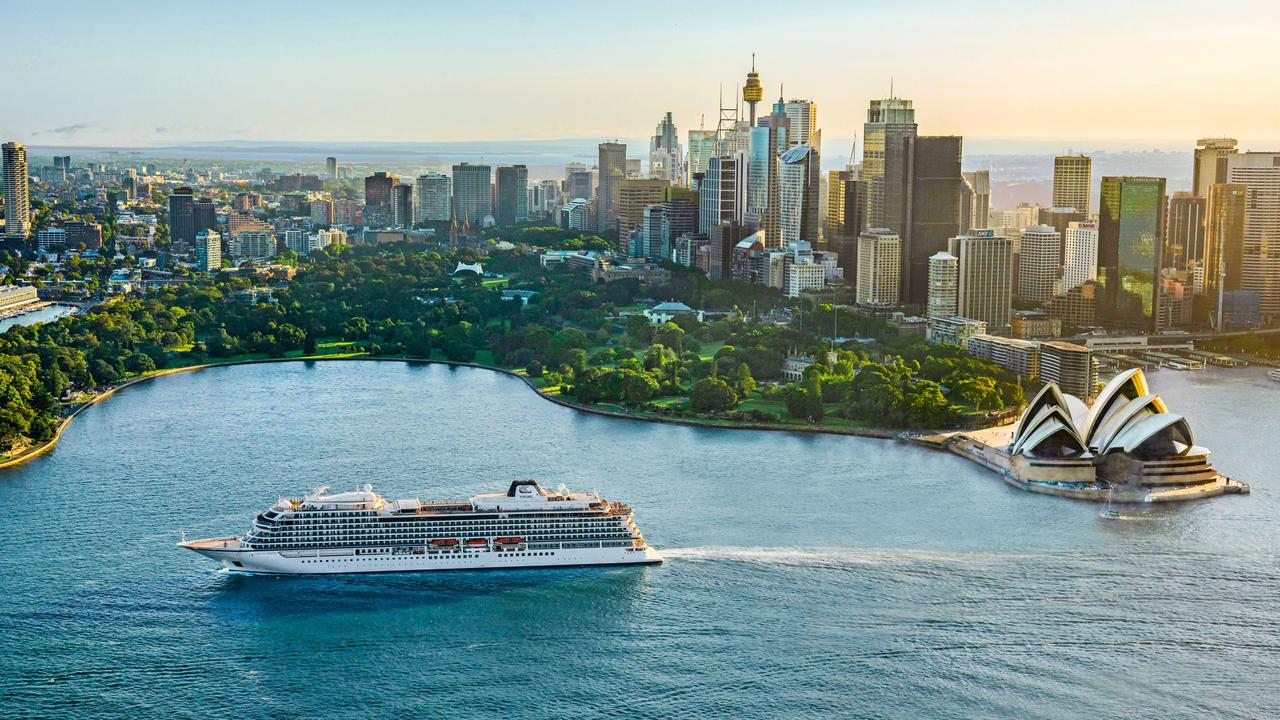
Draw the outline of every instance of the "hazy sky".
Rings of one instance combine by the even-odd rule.
[[[6,78],[0,137],[38,145],[164,145],[196,140],[404,141],[637,137],[649,135],[663,112],[672,110],[682,137],[705,112],[707,127],[715,127],[718,87],[735,94],[755,53],[768,100],[785,95],[815,99],[825,136],[845,137],[860,129],[868,99],[886,95],[893,76],[898,96],[914,99],[922,133],[984,137],[1177,143],[1205,135],[1232,135],[1248,146],[1280,145],[1280,78],[1276,39],[1280,34],[1280,2],[1247,0],[1214,7],[1202,1],[1079,0],[1069,3],[915,0],[772,2],[466,2],[76,2],[10,0],[0,12]]]

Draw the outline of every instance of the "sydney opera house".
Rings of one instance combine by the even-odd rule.
[[[1101,500],[1113,495],[1116,501],[1147,502],[1195,499],[1244,490],[1245,486],[1221,476],[1209,462],[1209,450],[1195,444],[1191,428],[1185,417],[1170,411],[1162,399],[1150,391],[1142,370],[1131,369],[1111,379],[1090,408],[1073,396],[1063,394],[1055,383],[1048,383],[1036,396],[1018,421],[1008,452],[1010,480],[1025,489],[1051,494]]]

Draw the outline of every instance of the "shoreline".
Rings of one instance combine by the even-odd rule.
[[[210,363],[160,370],[130,379],[106,390],[83,402],[73,411],[60,420],[52,437],[41,445],[29,447],[14,457],[0,461],[0,471],[15,467],[48,453],[54,448],[65,430],[81,412],[113,396],[116,392],[137,384],[176,374],[214,368],[257,364],[299,362],[388,362],[433,364],[476,368],[500,373],[520,380],[538,396],[557,405],[578,411],[620,419],[726,430],[751,430],[839,435],[890,440],[905,439],[904,433],[911,432],[876,428],[829,428],[785,425],[780,423],[737,424],[733,421],[719,422],[707,419],[632,414],[583,405],[544,392],[534,384],[529,377],[509,369],[470,362],[456,362],[410,357],[337,357],[317,355],[285,358],[263,358]]]

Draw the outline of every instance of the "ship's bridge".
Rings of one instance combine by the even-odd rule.
[[[571,493],[562,484],[555,493],[545,490],[534,480],[520,480],[512,482],[507,492],[478,494],[471,499],[476,511],[537,511],[560,510],[583,510],[606,504],[597,495],[590,493]]]

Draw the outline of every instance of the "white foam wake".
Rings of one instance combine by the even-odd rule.
[[[820,567],[875,566],[933,564],[938,565],[985,565],[1029,559],[1026,555],[983,553],[953,553],[914,549],[845,549],[720,546],[704,546],[683,548],[661,548],[661,552],[667,560],[687,562],[736,562],[775,566]]]

